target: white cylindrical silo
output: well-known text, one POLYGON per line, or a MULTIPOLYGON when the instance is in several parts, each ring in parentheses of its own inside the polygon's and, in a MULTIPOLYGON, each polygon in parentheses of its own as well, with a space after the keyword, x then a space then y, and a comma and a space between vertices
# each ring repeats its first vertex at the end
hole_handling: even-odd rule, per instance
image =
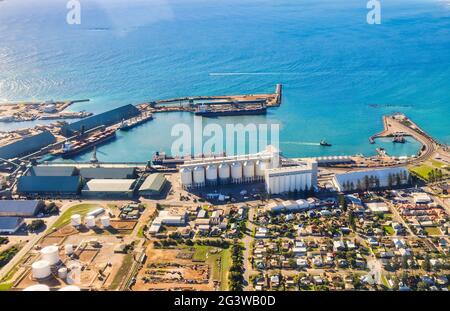
POLYGON ((252 181, 255 177, 255 165, 253 161, 249 160, 250 161, 245 161, 243 165, 243 176, 245 181, 252 181))
POLYGON ((59 269, 58 270, 58 277, 61 279, 66 279, 68 270, 66 269, 68 268, 63 267, 59 269))
POLYGON ((218 179, 218 170, 216 165, 212 164, 206 167, 206 183, 211 184, 216 184, 218 179))
POLYGON ((50 291, 50 289, 47 285, 41 284, 37 284, 28 287, 23 290, 24 291, 50 291))
POLYGON ((43 260, 48 262, 50 265, 54 265, 58 263, 60 261, 59 254, 59 250, 57 246, 53 245, 45 247, 41 251, 41 255, 43 260))
POLYGON ((81 291, 80 287, 73 285, 68 285, 70 286, 66 286, 59 289, 58 291, 81 291))
POLYGON ((203 166, 196 166, 193 171, 193 178, 194 186, 199 187, 201 187, 205 185, 205 170, 203 166))
POLYGON ((93 216, 87 216, 85 219, 86 226, 89 228, 94 228, 96 226, 95 223, 95 217, 93 216))
POLYGON ((50 264, 48 261, 44 260, 39 260, 41 261, 37 261, 32 264, 32 275, 34 279, 44 279, 50 276, 51 274, 51 269, 50 264))
POLYGON ((180 171, 181 178, 181 182, 183 187, 188 188, 192 186, 193 181, 192 170, 189 168, 182 168, 180 171))
POLYGON ((81 215, 77 214, 75 214, 71 216, 71 222, 72 226, 73 226, 77 227, 81 225, 81 215))
POLYGON ((106 216, 102 216, 100 219, 103 227, 105 228, 110 226, 110 217, 105 215, 106 216))
POLYGON ((65 254, 68 255, 72 255, 74 251, 73 245, 71 244, 67 244, 64 246, 65 254))
POLYGON ((231 165, 231 176, 232 180, 234 183, 238 183, 242 181, 243 174, 241 162, 233 162, 231 165))
POLYGON ((228 183, 230 179, 230 166, 226 163, 221 163, 218 168, 219 179, 221 183, 228 183))
POLYGON ((256 175, 256 178, 260 180, 264 178, 265 174, 265 170, 266 170, 268 166, 267 162, 266 162, 262 160, 258 160, 256 163, 255 171, 256 175))

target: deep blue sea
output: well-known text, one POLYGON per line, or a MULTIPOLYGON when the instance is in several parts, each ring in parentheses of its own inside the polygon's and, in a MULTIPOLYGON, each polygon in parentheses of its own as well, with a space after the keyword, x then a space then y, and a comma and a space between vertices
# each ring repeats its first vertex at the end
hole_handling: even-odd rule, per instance
MULTIPOLYGON (((276 83, 284 83, 282 107, 271 110, 267 116, 222 118, 205 121, 220 123, 280 123, 280 147, 287 157, 362 154, 375 155, 375 148, 381 144, 392 155, 411 155, 417 152, 418 143, 410 140, 405 145, 395 145, 386 140, 370 146, 367 137, 382 130, 382 115, 399 111, 405 113, 441 142, 450 143, 450 1, 426 0, 382 0, 382 25, 369 25, 366 21, 366 0, 157 0, 153 1, 83 0, 81 7, 81 25, 67 25, 66 20, 66 0, 0 0, 0 101, 7 101, 90 98, 91 102, 73 105, 72 110, 87 110, 98 113, 122 105, 180 96, 266 93, 273 92, 276 83), (333 144, 329 149, 316 145, 323 138, 333 144)), ((156 150, 169 151, 174 139, 170 135, 172 125, 180 123, 192 124, 193 116, 185 113, 157 114, 155 120, 126 133, 120 133, 116 141, 99 148, 99 159, 105 161, 147 161, 156 150)), ((0 130, 29 126, 40 122, 22 124, 0 123, 0 130)), ((75 160, 87 160, 91 155, 84 155, 75 160)))

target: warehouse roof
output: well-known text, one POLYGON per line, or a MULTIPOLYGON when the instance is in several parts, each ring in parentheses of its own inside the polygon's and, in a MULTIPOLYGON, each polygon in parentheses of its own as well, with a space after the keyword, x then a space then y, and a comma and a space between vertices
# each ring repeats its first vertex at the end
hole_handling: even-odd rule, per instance
POLYGON ((83 128, 85 130, 89 130, 102 125, 107 126, 112 124, 117 123, 124 119, 128 119, 137 116, 140 112, 138 108, 130 104, 108 111, 77 121, 67 125, 63 126, 61 130, 63 135, 67 137, 79 131, 83 128))
POLYGON ((166 181, 166 179, 163 174, 159 173, 155 173, 157 174, 153 174, 149 175, 141 186, 139 190, 140 191, 150 191, 161 192, 163 188, 166 181))
POLYGON ((71 176, 75 175, 75 167, 71 166, 47 166, 43 165, 45 166, 35 166, 31 169, 30 174, 32 176, 71 176))
POLYGON ((93 168, 80 168, 80 174, 83 178, 88 179, 133 179, 136 177, 135 168, 133 167, 113 167, 107 168, 103 167, 93 168))
POLYGON ((25 137, 19 140, 4 146, 0 147, 0 158, 10 159, 29 154, 37 151, 44 147, 56 142, 56 138, 50 131, 44 131, 40 133, 35 135, 25 137))
POLYGON ((84 186, 83 192, 87 191, 98 192, 127 192, 131 190, 133 185, 136 181, 133 179, 93 179, 86 183, 85 188, 84 186))
POLYGON ((19 217, 0 217, 0 232, 3 231, 11 231, 15 229, 23 222, 23 218, 19 217))
POLYGON ((34 216, 38 209, 41 202, 37 200, 0 200, 0 216, 34 216))
POLYGON ((77 193, 79 189, 80 183, 81 181, 79 176, 23 176, 18 179, 17 191, 20 193, 77 193))

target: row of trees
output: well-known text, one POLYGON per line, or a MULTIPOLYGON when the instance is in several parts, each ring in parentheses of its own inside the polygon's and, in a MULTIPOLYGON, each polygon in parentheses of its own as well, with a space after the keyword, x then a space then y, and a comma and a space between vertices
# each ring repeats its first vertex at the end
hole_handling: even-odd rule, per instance
POLYGON ((240 244, 238 240, 234 240, 233 244, 231 248, 232 265, 229 272, 229 285, 231 291, 242 291, 244 287, 244 260, 243 253, 244 247, 240 244))
POLYGON ((428 181, 431 182, 437 182, 442 180, 443 178, 443 173, 441 169, 438 169, 436 168, 427 173, 428 181))
MULTIPOLYGON (((356 180, 356 183, 352 181, 347 181, 342 184, 343 191, 366 191, 382 187, 380 177, 373 175, 368 176, 367 174, 364 178, 356 180)), ((390 188, 394 186, 399 186, 404 184, 411 183, 411 176, 405 171, 397 173, 392 173, 388 174, 387 182, 387 186, 390 188)))

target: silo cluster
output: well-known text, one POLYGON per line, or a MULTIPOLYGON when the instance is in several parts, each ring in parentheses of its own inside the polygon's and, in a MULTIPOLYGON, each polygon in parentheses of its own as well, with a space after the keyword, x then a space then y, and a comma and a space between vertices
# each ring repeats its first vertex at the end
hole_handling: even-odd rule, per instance
POLYGON ((263 152, 255 154, 236 156, 196 159, 186 162, 180 168, 180 177, 182 186, 186 189, 195 188, 220 184, 228 184, 232 183, 237 184, 264 180, 266 169, 279 167, 279 152, 272 148, 263 152))

